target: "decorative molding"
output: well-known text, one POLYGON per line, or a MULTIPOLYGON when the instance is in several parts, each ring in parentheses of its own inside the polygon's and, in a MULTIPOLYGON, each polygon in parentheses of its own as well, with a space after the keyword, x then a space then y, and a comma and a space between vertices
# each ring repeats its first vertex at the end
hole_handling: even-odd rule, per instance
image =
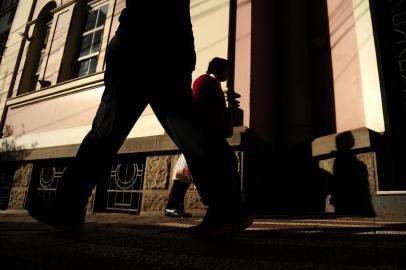
POLYGON ((78 3, 78 0, 73 0, 64 4, 62 4, 62 0, 61 0, 59 6, 49 12, 53 13, 52 14, 56 13, 72 5, 76 4, 77 1, 78 3))
POLYGON ((77 78, 54 85, 50 87, 45 88, 27 93, 11 98, 7 99, 6 106, 16 108, 40 102, 62 96, 79 92, 85 91, 104 86, 104 71, 101 71, 88 76, 77 78))

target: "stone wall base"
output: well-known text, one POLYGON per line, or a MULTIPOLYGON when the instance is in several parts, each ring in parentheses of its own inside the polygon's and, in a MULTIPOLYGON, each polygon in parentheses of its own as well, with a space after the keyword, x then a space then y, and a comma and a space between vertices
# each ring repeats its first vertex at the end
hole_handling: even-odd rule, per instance
POLYGON ((326 136, 315 140, 312 145, 314 159, 318 160, 319 168, 324 173, 327 184, 325 207, 326 212, 339 213, 337 214, 374 215, 381 217, 406 217, 406 191, 398 190, 395 184, 396 180, 393 171, 393 165, 387 161, 392 159, 386 146, 387 142, 385 136, 369 130, 365 128, 362 128, 337 134, 326 136))
MULTIPOLYGON (((163 155, 148 155, 144 156, 137 154, 119 156, 112 166, 111 175, 104 180, 104 184, 95 188, 87 206, 88 212, 117 212, 148 215, 164 215, 164 210, 168 201, 169 193, 173 183, 173 168, 180 154, 174 153, 163 155)), ((21 210, 27 208, 27 194, 30 187, 30 192, 36 192, 46 200, 53 200, 58 193, 58 181, 69 167, 70 159, 51 159, 27 162, 16 162, 11 165, 15 167, 8 203, 8 210, 21 210)), ((185 210, 193 212, 206 210, 195 187, 192 183, 185 196, 185 210)), ((242 151, 237 151, 236 154, 241 164, 242 151)))

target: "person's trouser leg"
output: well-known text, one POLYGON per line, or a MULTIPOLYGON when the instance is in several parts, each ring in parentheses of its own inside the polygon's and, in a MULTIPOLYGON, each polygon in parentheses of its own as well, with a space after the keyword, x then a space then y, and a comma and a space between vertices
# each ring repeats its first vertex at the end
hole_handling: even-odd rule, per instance
MULTIPOLYGON (((97 113, 91 130, 86 136, 81 144, 75 159, 60 183, 57 196, 58 202, 67 202, 74 205, 76 203, 80 207, 87 205, 87 200, 96 184, 106 179, 111 168, 112 158, 117 152, 133 126, 136 120, 146 106, 145 102, 131 107, 131 113, 125 112, 124 108, 115 108, 119 106, 130 106, 115 97, 109 96, 115 94, 106 93, 97 113)), ((106 89, 106 91, 117 91, 110 89, 106 89)))
POLYGON ((147 105, 147 100, 144 94, 132 84, 134 77, 129 71, 124 62, 127 61, 125 50, 114 52, 109 51, 107 57, 107 68, 105 74, 105 90, 90 131, 86 136, 81 144, 73 164, 67 171, 59 185, 57 193, 57 202, 61 205, 69 205, 69 209, 82 208, 86 206, 88 198, 96 184, 106 179, 111 168, 112 158, 117 152, 135 123, 147 105))
POLYGON ((160 91, 159 98, 152 99, 151 105, 159 120, 173 140, 181 150, 184 155, 189 166, 197 189, 204 203, 209 206, 212 212, 225 213, 232 215, 239 211, 243 205, 240 179, 238 171, 236 158, 225 138, 221 136, 215 136, 197 124, 196 120, 193 116, 193 110, 190 91, 190 85, 187 78, 188 74, 179 74, 175 77, 167 77, 171 91, 160 91))
POLYGON ((190 185, 190 183, 185 182, 175 179, 174 179, 169 195, 168 202, 166 206, 166 208, 168 208, 175 209, 175 208, 183 211, 184 209, 184 200, 186 192, 190 185))
POLYGON ((172 217, 189 217, 193 216, 189 213, 186 213, 184 209, 184 204, 186 192, 190 185, 192 181, 192 177, 190 173, 189 168, 187 164, 183 154, 181 154, 178 158, 173 170, 173 182, 170 191, 167 204, 165 210, 165 215, 172 217))
POLYGON ((185 212, 184 206, 185 196, 190 184, 189 182, 185 182, 181 180, 177 179, 174 179, 173 182, 169 195, 167 204, 165 208, 165 215, 171 217, 189 217, 193 216, 189 213, 185 212))

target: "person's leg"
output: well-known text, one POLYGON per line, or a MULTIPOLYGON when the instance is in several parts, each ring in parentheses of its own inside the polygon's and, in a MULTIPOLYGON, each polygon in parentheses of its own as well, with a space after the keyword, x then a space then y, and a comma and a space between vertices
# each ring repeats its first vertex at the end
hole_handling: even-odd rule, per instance
POLYGON ((236 158, 224 137, 211 135, 196 123, 196 119, 193 115, 193 107, 190 89, 190 79, 187 74, 179 74, 176 76, 169 76, 163 80, 167 82, 166 89, 161 89, 159 98, 155 98, 151 104, 153 109, 161 123, 185 156, 193 177, 194 183, 203 201, 209 208, 208 212, 204 219, 219 220, 228 220, 237 218, 241 215, 246 215, 242 199, 242 195, 240 179, 238 172, 236 158))
POLYGON ((190 185, 190 183, 178 179, 174 179, 171 190, 169 195, 168 202, 165 209, 165 215, 169 217, 184 218, 192 217, 193 216, 189 213, 185 212, 184 207, 184 201, 186 192, 190 185))
POLYGON ((169 217, 176 217, 178 218, 183 217, 187 218, 193 216, 189 213, 185 212, 184 207, 184 202, 186 193, 192 181, 192 177, 183 154, 181 154, 178 159, 173 171, 173 181, 168 200, 165 210, 165 215, 169 217))
POLYGON ((124 44, 119 43, 108 50, 106 59, 105 84, 105 90, 99 108, 93 121, 92 128, 82 142, 78 151, 72 167, 68 169, 66 175, 58 188, 58 193, 57 198, 62 206, 66 201, 70 204, 76 203, 81 207, 86 206, 88 198, 96 184, 106 178, 111 168, 112 158, 116 154, 137 120, 147 105, 147 98, 144 90, 140 89, 135 89, 135 83, 136 79, 134 72, 129 69, 127 65, 128 58, 131 58, 131 50, 124 44))
POLYGON ((128 73, 127 68, 124 64, 126 60, 126 50, 118 48, 114 51, 109 50, 107 57, 107 68, 105 74, 105 90, 90 131, 83 140, 81 144, 76 157, 63 176, 57 188, 56 204, 47 209, 39 207, 33 203, 29 206, 29 213, 38 220, 51 225, 59 225, 56 223, 76 224, 84 221, 85 208, 92 190, 98 182, 103 181, 107 176, 111 168, 111 164, 112 158, 122 144, 136 121, 147 105, 147 100, 144 93, 137 93, 135 89, 131 89, 131 83, 135 76, 128 73))
POLYGON ((82 142, 72 165, 66 172, 58 187, 57 196, 57 202, 61 205, 69 204, 71 209, 76 203, 79 208, 85 207, 92 191, 96 184, 106 179, 111 169, 112 159, 119 149, 147 104, 145 98, 141 97, 133 104, 129 104, 125 98, 117 95, 117 92, 124 89, 111 86, 106 89, 101 103, 93 122, 92 128, 82 142))

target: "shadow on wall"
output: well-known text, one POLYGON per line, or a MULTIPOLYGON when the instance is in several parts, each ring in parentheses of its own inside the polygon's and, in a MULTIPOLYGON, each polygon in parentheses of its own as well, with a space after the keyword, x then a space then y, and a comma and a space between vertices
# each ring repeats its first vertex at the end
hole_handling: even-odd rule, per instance
POLYGON ((351 132, 343 132, 336 137, 337 152, 331 152, 331 157, 335 157, 333 168, 333 174, 319 167, 319 161, 312 156, 311 147, 311 142, 302 143, 288 148, 280 149, 272 153, 259 152, 259 148, 250 144, 248 139, 249 133, 245 134, 246 139, 246 146, 244 156, 244 194, 248 205, 255 214, 267 214, 300 215, 312 213, 326 213, 326 198, 330 195, 330 204, 334 206, 335 214, 344 215, 375 216, 375 212, 372 206, 368 177, 368 170, 366 165, 356 157, 355 153, 351 149, 354 145, 354 139, 351 132))
POLYGON ((368 216, 376 216, 371 203, 371 197, 368 178, 368 171, 367 166, 356 157, 355 153, 350 151, 354 144, 354 139, 350 131, 339 134, 336 138, 336 145, 337 151, 335 154, 335 159, 333 169, 334 173, 329 186, 331 196, 330 203, 334 206, 336 214, 346 214, 368 216))
POLYGON ((7 162, 22 160, 23 160, 28 156, 29 156, 32 151, 31 148, 32 149, 33 148, 38 144, 34 143, 30 146, 31 149, 26 149, 22 146, 17 145, 17 139, 24 135, 24 131, 22 134, 15 136, 11 139, 8 137, 11 137, 14 133, 13 129, 10 125, 5 125, 2 139, 3 139, 0 144, 0 162, 6 161, 7 162))
POLYGON ((286 148, 273 151, 267 151, 255 144, 256 139, 252 133, 248 131, 244 136, 245 149, 244 156, 244 174, 243 179, 245 200, 254 214, 281 214, 298 215, 313 212, 325 212, 325 200, 328 193, 328 184, 332 175, 326 171, 319 168, 317 161, 312 158, 311 146, 311 142, 299 144, 286 148))
POLYGON ((11 190, 14 175, 16 167, 16 165, 14 164, 1 164, 0 169, 0 210, 4 210, 8 208, 8 206, 11 190))
POLYGON ((328 11, 326 1, 322 0, 303 1, 285 0, 265 4, 260 1, 252 4, 253 24, 258 23, 257 27, 253 26, 253 60, 257 69, 252 70, 251 101, 255 105, 250 108, 250 130, 245 134, 244 171, 244 191, 247 202, 254 212, 262 214, 300 214, 312 212, 324 212, 329 183, 332 177, 330 173, 319 168, 317 160, 313 159, 311 144, 313 138, 335 133, 334 87, 331 59, 331 49, 328 11), (271 19, 271 28, 264 28, 264 22, 268 14, 271 19), (273 54, 271 58, 264 58, 264 52, 273 54), (266 65, 264 59, 272 59, 272 63, 266 65), (269 82, 270 74, 275 77, 269 82), (266 14, 266 8, 272 9, 266 14))
MULTIPOLYGON (((0 143, 0 209, 3 210, 7 209, 9 201, 11 189, 13 185, 14 176, 17 167, 18 161, 22 161, 28 156, 29 156, 32 151, 33 150, 25 149, 21 146, 17 145, 16 141, 21 135, 15 137, 11 139, 4 139, 13 135, 13 130, 11 126, 6 125, 3 132, 3 139, 0 143)), ((31 147, 35 147, 34 143, 31 147)))

